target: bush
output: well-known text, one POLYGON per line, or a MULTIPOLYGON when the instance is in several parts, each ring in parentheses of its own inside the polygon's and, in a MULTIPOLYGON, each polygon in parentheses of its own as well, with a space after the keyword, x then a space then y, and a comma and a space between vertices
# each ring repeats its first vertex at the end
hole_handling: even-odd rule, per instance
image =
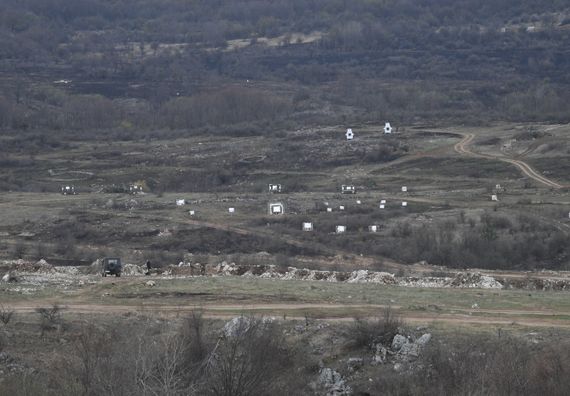
POLYGON ((570 349, 563 347, 552 348, 552 344, 544 346, 533 346, 524 340, 507 336, 496 338, 479 336, 466 339, 457 339, 449 338, 443 342, 429 344, 423 354, 416 370, 396 376, 383 376, 376 381, 375 387, 386 390, 386 394, 431 395, 485 394, 498 395, 566 395, 570 380, 570 349))
POLYGON ((37 374, 32 374, 25 372, 10 375, 5 377, 0 383, 0 395, 24 396, 46 395, 46 388, 44 380, 37 374))
POLYGON ((4 306, 5 305, 0 304, 0 322, 1 322, 6 326, 8 325, 12 318, 15 312, 14 310, 4 306))
POLYGON ((355 318, 355 320, 352 330, 353 337, 352 342, 354 346, 358 348, 365 347, 369 347, 371 348, 376 344, 390 345, 394 337, 398 332, 399 328, 403 327, 404 323, 399 315, 395 313, 391 307, 387 307, 383 311, 380 317, 370 321, 359 318, 355 318))
POLYGON ((202 363, 211 349, 211 346, 207 339, 203 315, 201 311, 192 311, 188 317, 184 321, 183 326, 180 331, 180 336, 184 347, 183 358, 183 363, 184 371, 188 374, 189 379, 194 378, 198 375, 203 375, 203 367, 202 363))
POLYGON ((210 394, 218 396, 225 395, 249 395, 272 394, 279 389, 279 376, 284 374, 286 368, 291 369, 289 357, 280 328, 277 324, 268 322, 260 318, 242 317, 234 334, 221 339, 208 360, 208 370, 205 391, 210 394))
POLYGON ((63 323, 62 313, 62 309, 59 305, 55 304, 48 308, 38 308, 34 311, 40 315, 40 323, 41 335, 43 336, 46 331, 51 331, 55 330, 59 328, 60 330, 63 323))

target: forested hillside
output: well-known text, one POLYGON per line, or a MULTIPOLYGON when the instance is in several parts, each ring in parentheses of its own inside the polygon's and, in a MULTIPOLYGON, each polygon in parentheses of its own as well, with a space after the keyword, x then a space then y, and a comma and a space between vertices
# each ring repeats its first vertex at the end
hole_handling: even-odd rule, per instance
POLYGON ((0 15, 0 126, 5 130, 111 131, 124 138, 135 138, 140 131, 185 131, 220 125, 292 125, 342 121, 374 121, 388 118, 402 122, 455 122, 478 124, 499 120, 562 122, 570 119, 570 7, 566 1, 494 0, 203 0, 3 0, 0 15))

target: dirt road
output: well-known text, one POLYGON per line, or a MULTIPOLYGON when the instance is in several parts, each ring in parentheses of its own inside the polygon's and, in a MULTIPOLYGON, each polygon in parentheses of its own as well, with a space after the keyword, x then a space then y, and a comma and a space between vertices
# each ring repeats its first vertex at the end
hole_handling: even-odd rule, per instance
MULTIPOLYGON (((167 305, 156 303, 150 303, 141 305, 66 304, 62 306, 64 312, 79 314, 118 314, 133 313, 158 315, 166 317, 179 317, 199 308, 207 318, 222 319, 229 319, 241 314, 255 314, 296 320, 313 319, 336 322, 352 321, 364 311, 374 315, 387 306, 374 304, 309 304, 305 303, 293 304, 257 304, 243 305, 211 304, 195 305, 191 304, 167 305), (323 310, 330 311, 326 314, 322 314, 323 310)), ((430 324, 435 322, 459 325, 477 324, 486 325, 515 325, 527 327, 547 327, 570 328, 569 312, 561 312, 550 310, 545 311, 476 309, 448 312, 426 311, 420 312, 408 311, 398 306, 392 306, 402 317, 406 321, 412 323, 430 324)), ((32 313, 38 308, 46 306, 47 301, 30 302, 11 305, 16 313, 32 313)))
POLYGON ((498 160, 514 165, 522 171, 524 175, 548 187, 559 189, 566 187, 541 175, 524 162, 520 160, 478 153, 471 151, 468 147, 470 143, 474 140, 475 136, 474 134, 467 134, 457 133, 463 137, 460 142, 456 143, 453 149, 460 154, 466 155, 471 157, 498 160))

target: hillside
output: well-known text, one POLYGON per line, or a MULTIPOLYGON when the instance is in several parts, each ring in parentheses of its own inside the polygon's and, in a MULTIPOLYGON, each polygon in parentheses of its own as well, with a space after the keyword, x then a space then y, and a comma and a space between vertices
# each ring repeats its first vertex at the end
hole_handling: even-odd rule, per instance
POLYGON ((240 122, 283 123, 285 118, 298 125, 347 121, 377 120, 387 116, 400 122, 456 122, 479 124, 495 120, 566 122, 568 118, 570 72, 570 9, 564 1, 547 2, 503 0, 493 2, 472 0, 431 2, 394 0, 371 1, 287 0, 158 1, 58 0, 5 0, 0 20, 0 127, 13 130, 61 129, 130 131, 130 135, 157 129, 184 129, 240 122), (224 100, 228 89, 244 100, 224 100), (258 107, 267 101, 274 106, 258 107))

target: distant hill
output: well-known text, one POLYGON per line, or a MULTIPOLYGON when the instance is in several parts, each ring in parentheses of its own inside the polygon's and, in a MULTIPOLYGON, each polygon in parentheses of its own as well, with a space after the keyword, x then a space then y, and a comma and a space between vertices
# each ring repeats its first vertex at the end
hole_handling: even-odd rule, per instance
POLYGON ((567 121, 570 117, 570 7, 566 1, 496 0, 287 0, 73 0, 4 0, 0 20, 0 126, 6 129, 102 129, 141 126, 156 128, 192 128, 206 125, 265 120, 274 123, 284 119, 302 119, 304 123, 352 119, 360 121, 379 119, 387 115, 402 122, 431 121, 478 123, 505 119, 521 121, 567 121), (237 96, 256 97, 274 104, 258 115, 253 107, 216 99, 230 88, 237 96), (205 97, 218 113, 232 112, 235 116, 212 120, 199 108, 205 97), (199 122, 184 120, 190 105, 199 122), (155 114, 151 121, 146 115, 151 109, 155 114), (104 123, 97 114, 106 114, 104 123))

